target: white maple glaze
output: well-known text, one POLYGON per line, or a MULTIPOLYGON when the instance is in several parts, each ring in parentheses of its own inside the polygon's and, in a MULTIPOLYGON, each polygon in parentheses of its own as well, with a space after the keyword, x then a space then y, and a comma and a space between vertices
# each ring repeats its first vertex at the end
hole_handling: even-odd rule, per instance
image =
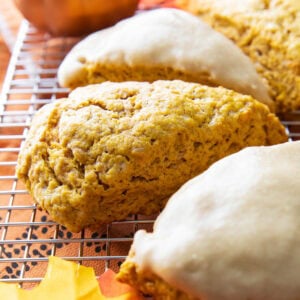
POLYGON ((204 173, 185 184, 170 200, 155 224, 154 233, 137 232, 134 239, 133 248, 135 254, 133 258, 140 270, 150 270, 172 285, 195 297, 208 300, 239 300, 243 299, 260 300, 299 300, 300 289, 300 141, 268 147, 258 147, 248 148, 217 162, 204 173))

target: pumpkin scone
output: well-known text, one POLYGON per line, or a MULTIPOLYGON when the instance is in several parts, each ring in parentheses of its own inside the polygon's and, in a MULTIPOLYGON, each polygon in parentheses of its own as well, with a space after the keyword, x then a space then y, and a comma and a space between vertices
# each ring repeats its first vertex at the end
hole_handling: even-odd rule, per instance
POLYGON ((255 64, 257 72, 268 82, 269 92, 275 103, 276 113, 284 112, 299 109, 300 103, 300 1, 296 0, 249 0, 245 1, 231 0, 177 0, 178 5, 184 9, 198 16, 209 24, 215 29, 234 41, 255 64))
POLYGON ((120 22, 113 27, 99 31, 87 37, 76 45, 64 59, 58 70, 58 79, 61 86, 73 88, 80 86, 107 81, 121 82, 126 81, 145 81, 152 82, 156 80, 172 80, 177 79, 205 84, 211 86, 221 86, 249 95, 273 108, 273 102, 269 96, 266 81, 260 78, 251 60, 231 41, 195 16, 182 10, 167 9, 158 9, 139 14, 133 17, 120 22))
POLYGON ((78 231, 84 227, 124 219, 130 214, 150 214, 157 213, 163 208, 168 197, 173 193, 185 182, 203 171, 216 160, 250 145, 268 145, 285 142, 287 138, 284 128, 276 116, 270 112, 267 106, 247 96, 220 87, 216 88, 180 81, 157 81, 151 84, 142 82, 106 83, 79 88, 70 93, 69 97, 44 106, 34 117, 28 136, 20 152, 17 169, 17 176, 25 182, 28 189, 39 206, 49 212, 53 220, 64 225, 73 231, 78 231))
POLYGON ((299 299, 300 291, 299 275, 300 271, 300 197, 300 141, 265 147, 249 147, 218 161, 202 174, 194 178, 181 187, 170 199, 155 223, 153 233, 147 233, 142 229, 135 234, 130 255, 122 265, 117 278, 138 288, 155 299, 182 300, 202 299, 209 300, 239 300, 243 299, 260 300, 292 300, 299 299))

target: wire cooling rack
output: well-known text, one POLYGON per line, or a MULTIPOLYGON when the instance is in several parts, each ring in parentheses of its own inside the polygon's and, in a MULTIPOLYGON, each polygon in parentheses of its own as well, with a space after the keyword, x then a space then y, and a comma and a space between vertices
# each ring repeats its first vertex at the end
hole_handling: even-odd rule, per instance
MULTIPOLYGON (((116 271, 127 254, 131 244, 134 233, 139 229, 151 230, 154 219, 141 216, 135 216, 123 222, 114 222, 96 231, 85 230, 75 234, 70 232, 65 228, 51 221, 47 214, 37 209, 21 182, 18 181, 15 175, 15 168, 19 149, 27 134, 33 115, 41 106, 64 96, 68 93, 67 89, 59 87, 56 77, 58 65, 77 40, 73 38, 51 38, 46 34, 37 31, 24 21, 21 27, 8 69, 3 88, 2 99, 0 103, 0 281, 20 283, 24 286, 32 286, 44 276, 49 255, 55 255, 70 260, 77 261, 86 266, 93 266, 98 277, 108 266, 116 271)), ((282 117, 283 122, 287 128, 291 140, 300 139, 300 110, 282 117)))
POLYGON ((68 89, 59 87, 56 77, 57 69, 62 59, 70 49, 78 40, 74 38, 51 38, 47 34, 39 32, 24 21, 21 26, 8 69, 3 87, 2 98, 0 102, 0 281, 9 282, 17 282, 29 287, 40 281, 44 276, 47 265, 47 257, 52 254, 68 260, 77 261, 86 266, 93 266, 98 277, 108 267, 116 271, 128 253, 135 231, 142 228, 151 230, 153 223, 153 217, 135 216, 121 222, 115 222, 94 232, 87 229, 75 234, 70 232, 65 228, 51 221, 47 214, 37 209, 22 183, 18 181, 15 175, 16 161, 21 144, 25 139, 34 113, 43 105, 67 95, 68 89))

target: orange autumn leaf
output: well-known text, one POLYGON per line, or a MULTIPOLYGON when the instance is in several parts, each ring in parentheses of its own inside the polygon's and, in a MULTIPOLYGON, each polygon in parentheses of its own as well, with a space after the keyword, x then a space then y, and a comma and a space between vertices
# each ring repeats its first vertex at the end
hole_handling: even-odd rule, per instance
POLYGON ((66 300, 64 299, 73 300, 141 300, 143 299, 135 289, 126 284, 119 283, 116 279, 116 275, 113 271, 109 269, 97 280, 94 271, 92 267, 86 267, 73 262, 67 261, 50 255, 47 271, 45 276, 41 283, 31 290, 26 290, 22 288, 17 284, 0 283, 0 299, 19 300, 54 300, 66 300))
POLYGON ((139 5, 139 9, 145 10, 158 7, 176 7, 176 0, 140 0, 139 5))
POLYGON ((118 282, 116 279, 116 273, 111 270, 112 269, 107 269, 99 278, 98 280, 100 288, 101 293, 103 297, 103 300, 110 300, 108 299, 115 300, 140 300, 144 299, 135 289, 128 285, 123 283, 118 282))

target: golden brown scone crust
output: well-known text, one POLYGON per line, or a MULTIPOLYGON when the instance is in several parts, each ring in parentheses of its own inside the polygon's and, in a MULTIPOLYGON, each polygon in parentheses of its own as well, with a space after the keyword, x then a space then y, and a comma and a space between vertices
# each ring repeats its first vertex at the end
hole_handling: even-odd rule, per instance
POLYGON ((222 33, 236 43, 255 63, 257 71, 262 77, 266 79, 269 85, 269 93, 275 102, 277 113, 295 110, 300 108, 300 2, 297 0, 265 0, 251 1, 255 4, 249 9, 245 8, 243 11, 239 8, 244 1, 240 1, 239 5, 232 5, 232 1, 228 1, 228 5, 224 7, 213 4, 220 2, 226 3, 226 1, 186 0, 177 0, 179 6, 199 16, 216 30, 222 33))
POLYGON ((115 220, 121 220, 134 213, 147 214, 157 213, 164 205, 167 198, 172 194, 186 181, 205 170, 218 159, 251 145, 270 145, 287 141, 287 136, 283 127, 276 116, 264 105, 249 96, 245 96, 223 88, 213 88, 198 84, 187 83, 180 81, 157 81, 152 84, 140 82, 106 83, 76 89, 69 97, 44 106, 35 116, 26 141, 19 155, 17 171, 17 176, 25 182, 28 189, 39 206, 48 211, 53 219, 75 232, 87 226, 108 223, 115 220))
POLYGON ((146 295, 149 295, 158 300, 191 300, 195 299, 185 293, 176 289, 163 280, 158 276, 151 272, 146 272, 139 270, 138 266, 134 262, 130 260, 130 257, 135 255, 131 252, 129 256, 126 260, 121 266, 119 273, 117 275, 117 279, 121 282, 128 284, 134 287, 146 295))

